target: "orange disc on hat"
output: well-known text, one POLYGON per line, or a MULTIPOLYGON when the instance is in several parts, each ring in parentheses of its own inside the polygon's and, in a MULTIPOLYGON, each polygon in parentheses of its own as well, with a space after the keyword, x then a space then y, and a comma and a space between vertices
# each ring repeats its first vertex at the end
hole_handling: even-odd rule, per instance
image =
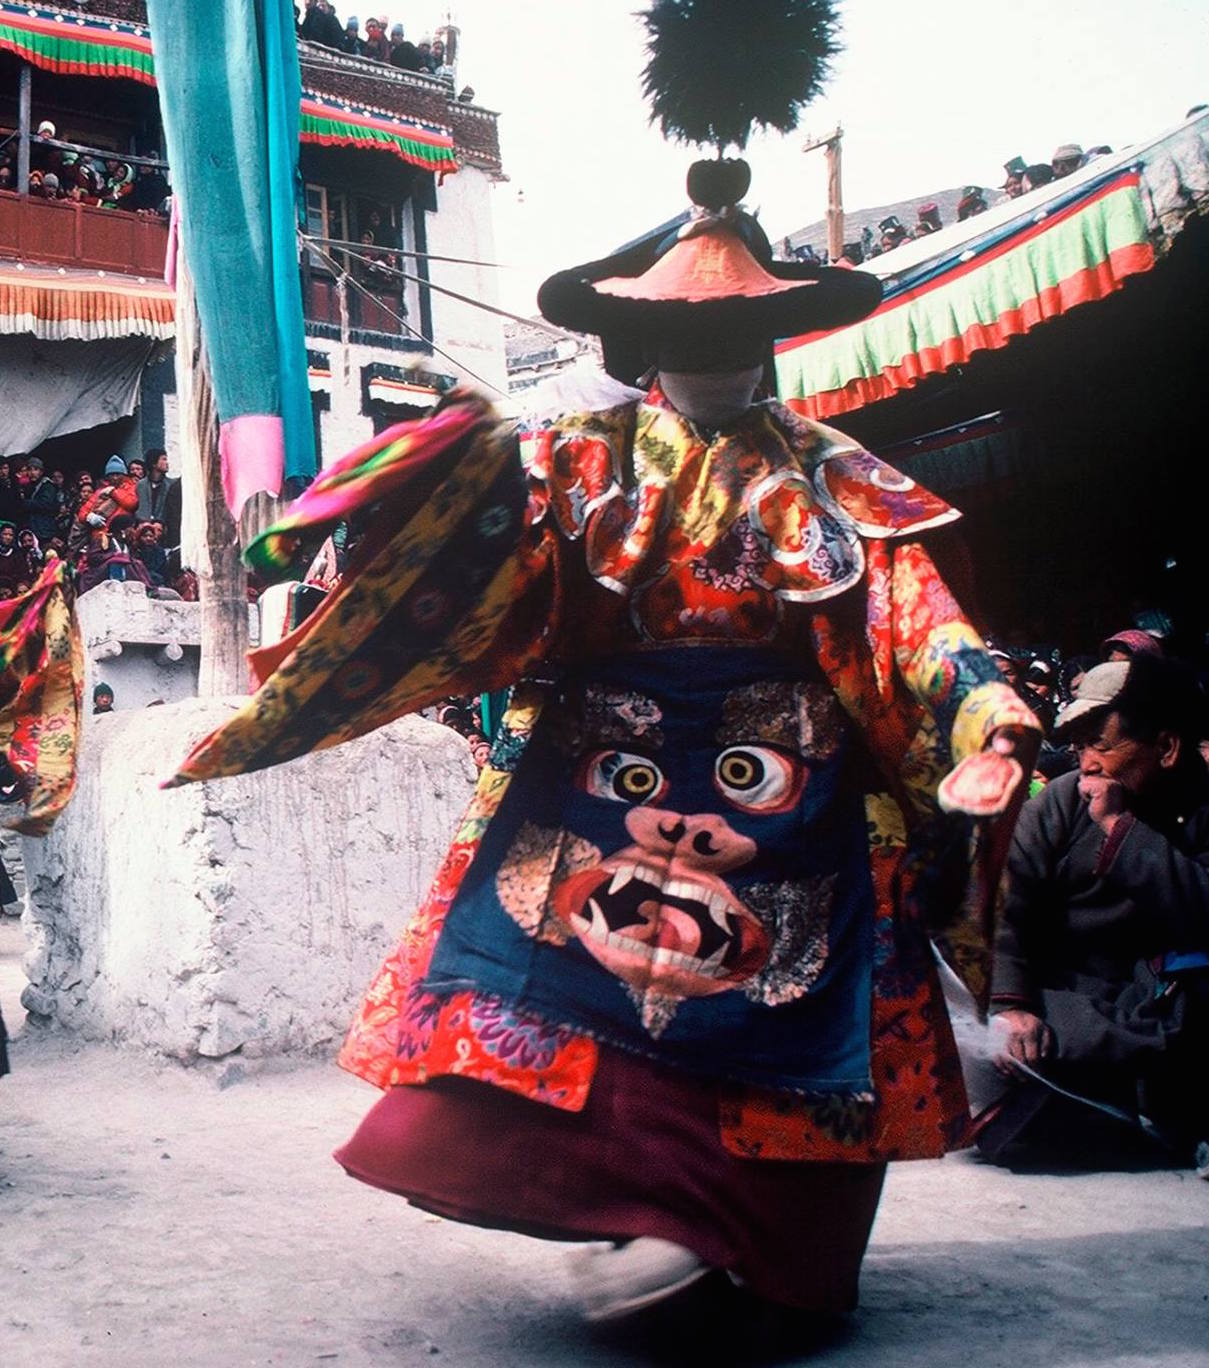
POLYGON ((596 281, 596 292, 635 300, 700 302, 736 298, 752 298, 798 290, 808 283, 800 279, 784 280, 772 275, 761 266, 735 231, 724 226, 700 229, 681 239, 641 275, 634 277, 615 276, 596 281))

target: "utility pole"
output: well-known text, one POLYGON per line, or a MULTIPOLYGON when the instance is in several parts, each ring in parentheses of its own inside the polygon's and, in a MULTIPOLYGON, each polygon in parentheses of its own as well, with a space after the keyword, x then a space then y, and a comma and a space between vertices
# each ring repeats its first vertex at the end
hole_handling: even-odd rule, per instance
POLYGON ((842 258, 844 246, 844 216, 842 194, 842 166, 841 162, 842 126, 837 123, 835 130, 822 138, 814 139, 803 146, 802 152, 810 152, 822 146, 825 153, 828 181, 827 232, 827 249, 830 260, 834 263, 842 258))

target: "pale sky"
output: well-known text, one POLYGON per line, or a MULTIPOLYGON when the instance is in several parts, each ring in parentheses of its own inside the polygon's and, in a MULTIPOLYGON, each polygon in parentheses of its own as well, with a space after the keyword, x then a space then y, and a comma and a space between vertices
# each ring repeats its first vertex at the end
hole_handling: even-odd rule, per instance
MULTIPOLYGON (((797 133, 755 139, 747 148, 754 181, 747 201, 773 240, 824 215, 825 181, 822 154, 799 151, 808 137, 843 124, 844 201, 853 210, 968 182, 997 186, 1010 156, 1047 162, 1058 143, 1126 145, 1153 136, 1180 121, 1190 105, 1209 101, 1209 2, 1200 0, 849 0, 841 5, 844 48, 824 96, 805 112, 797 133)), ((685 208, 684 175, 697 149, 665 143, 648 122, 639 79, 644 62, 641 0, 456 0, 451 9, 463 32, 458 81, 475 86, 477 103, 499 111, 503 162, 509 180, 495 190, 495 229, 503 305, 525 315, 534 312, 536 286, 550 272, 603 254, 685 208)), ((451 7, 430 0, 409 0, 402 17, 413 40, 451 7)), ((736 75, 759 81, 761 54, 738 52, 736 75)))

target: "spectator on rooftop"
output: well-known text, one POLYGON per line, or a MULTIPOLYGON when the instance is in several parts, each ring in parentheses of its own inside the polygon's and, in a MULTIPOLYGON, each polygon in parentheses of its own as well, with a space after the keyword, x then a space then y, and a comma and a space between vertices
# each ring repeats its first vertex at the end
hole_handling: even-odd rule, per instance
POLYGON ((363 54, 364 44, 360 37, 360 26, 358 16, 350 16, 346 21, 341 48, 348 55, 357 56, 363 54))
POLYGON ((114 709, 114 691, 107 683, 100 681, 95 686, 93 692, 93 715, 111 713, 114 709))
POLYGON ((433 42, 432 50, 433 64, 432 74, 446 84, 449 90, 449 94, 452 95, 456 76, 455 68, 447 59, 443 42, 438 39, 433 42))
POLYGON ((882 252, 890 251, 908 239, 908 232, 897 216, 892 214, 879 222, 880 243, 882 252))
POLYGON ((396 23, 391 30, 390 39, 391 44, 390 63, 397 68, 414 72, 425 70, 425 65, 416 46, 405 38, 404 29, 402 23, 396 23))
POLYGON ((390 42, 386 35, 383 22, 378 18, 372 17, 366 20, 366 31, 367 35, 363 49, 363 55, 369 59, 389 64, 391 56, 390 42))
POLYGON ((983 188, 978 186, 971 185, 963 188, 962 195, 957 206, 957 218, 959 222, 987 211, 988 206, 983 188))
POLYGON ((1052 182, 1055 177, 1051 166, 1039 163, 1027 166, 1022 181, 1023 188, 1026 193, 1030 191, 1052 182))
POLYGON ((914 231, 914 236, 918 238, 930 235, 941 230, 943 226, 938 205, 934 202, 928 202, 917 206, 917 225, 914 231))
POLYGON ((1005 180, 1000 188, 1007 199, 1016 199, 1024 192, 1023 179, 1027 167, 1022 157, 1016 156, 1004 164, 1005 180))
POLYGON ((1060 179, 1070 175, 1085 164, 1085 155, 1080 145, 1069 143, 1058 146, 1051 159, 1051 167, 1055 179, 1060 179))
POLYGON ((344 33, 329 0, 307 0, 306 13, 300 28, 300 38, 340 51, 343 47, 344 33))

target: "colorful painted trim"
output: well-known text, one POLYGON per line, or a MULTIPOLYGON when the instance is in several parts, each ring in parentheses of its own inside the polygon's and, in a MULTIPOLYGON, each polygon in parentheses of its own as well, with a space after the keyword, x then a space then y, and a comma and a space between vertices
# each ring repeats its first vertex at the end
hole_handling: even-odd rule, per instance
POLYGON ((150 85, 155 83, 150 33, 142 26, 6 2, 0 4, 0 49, 11 51, 36 66, 59 74, 126 78, 150 85))
POLYGON ((74 339, 90 341, 140 335, 166 341, 175 335, 173 290, 161 281, 120 276, 106 277, 99 273, 37 272, 12 265, 0 273, 0 335, 25 334, 52 341, 74 339))
POLYGON ((1151 270, 1156 263, 1136 168, 1116 171, 1106 182, 1083 185, 1069 203, 1056 202, 1039 222, 1014 220, 985 238, 963 243, 950 259, 930 260, 890 284, 878 310, 863 322, 807 339, 791 339, 777 344, 776 364, 780 394, 793 409, 815 419, 827 419, 879 401, 968 360, 977 352, 1001 348, 1011 339, 1078 306, 1114 294, 1128 277, 1151 270))
POLYGON ((352 145, 388 151, 409 163, 443 176, 459 169, 450 130, 401 119, 381 111, 326 99, 311 92, 304 92, 301 107, 301 142, 321 145, 352 145))

